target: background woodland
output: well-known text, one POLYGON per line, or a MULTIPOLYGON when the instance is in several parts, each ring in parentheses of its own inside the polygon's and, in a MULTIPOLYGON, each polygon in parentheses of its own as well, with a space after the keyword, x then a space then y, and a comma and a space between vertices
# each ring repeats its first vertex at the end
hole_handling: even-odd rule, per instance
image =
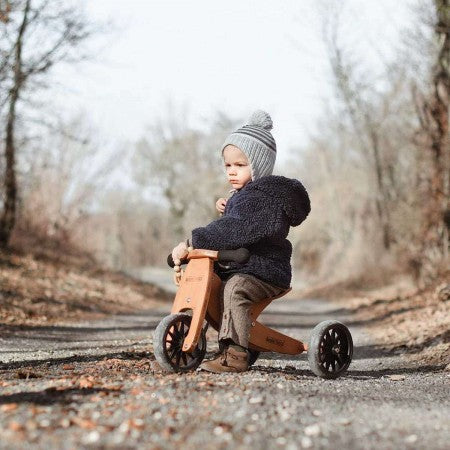
MULTIPOLYGON (((171 99, 157 121, 148 124, 146 133, 125 146, 109 149, 85 116, 64 117, 46 108, 45 101, 58 82, 52 75, 55 66, 89 60, 84 44, 104 32, 100 24, 92 24, 82 12, 64 1, 18 0, 0 3, 0 179, 1 183, 0 244, 3 248, 21 250, 52 249, 61 254, 86 253, 101 264, 123 271, 144 266, 161 266, 173 245, 188 236, 191 229, 215 219, 215 200, 228 192, 218 149, 227 134, 245 122, 246 117, 231 117, 220 110, 199 128, 188 107, 171 99)), ((305 223, 289 235, 294 247, 293 263, 302 280, 311 284, 346 280, 363 284, 381 283, 398 274, 409 274, 420 284, 426 284, 448 270, 450 211, 450 179, 449 106, 450 88, 450 6, 448 0, 420 1, 415 11, 415 21, 402 33, 402 40, 394 44, 394 57, 380 57, 380 72, 371 72, 357 55, 352 41, 345 38, 350 27, 339 1, 324 2, 321 9, 323 42, 326 47, 334 95, 323 103, 323 113, 306 146, 291 149, 288 161, 278 161, 275 173, 300 179, 311 194, 312 212, 305 223)))

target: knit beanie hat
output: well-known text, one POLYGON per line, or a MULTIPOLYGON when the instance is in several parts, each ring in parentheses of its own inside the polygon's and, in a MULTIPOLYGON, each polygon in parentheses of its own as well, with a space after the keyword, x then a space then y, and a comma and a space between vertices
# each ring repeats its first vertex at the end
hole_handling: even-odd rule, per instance
POLYGON ((262 110, 258 110, 253 113, 248 122, 248 124, 237 130, 227 137, 222 147, 222 154, 225 147, 230 144, 236 146, 246 155, 251 167, 252 180, 254 181, 264 176, 271 175, 274 167, 276 156, 276 143, 270 131, 273 127, 272 119, 268 113, 262 110))

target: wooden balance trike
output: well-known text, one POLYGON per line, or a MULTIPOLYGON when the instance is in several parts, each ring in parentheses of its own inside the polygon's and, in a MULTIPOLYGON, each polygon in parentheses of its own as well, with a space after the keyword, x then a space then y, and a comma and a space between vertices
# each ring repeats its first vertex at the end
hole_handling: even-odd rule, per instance
MULTIPOLYGON (((214 262, 226 263, 230 262, 245 263, 249 257, 248 249, 242 249, 216 251, 199 249, 191 250, 183 262, 188 264, 183 272, 178 266, 175 280, 178 288, 170 314, 161 320, 154 333, 153 340, 155 357, 162 368, 172 372, 184 372, 194 370, 201 364, 206 352, 206 330, 210 324, 217 332, 220 326, 221 308, 220 300, 221 280, 214 270, 214 262)), ((353 347, 352 337, 347 327, 339 321, 328 320, 320 323, 312 330, 309 345, 272 329, 257 321, 260 314, 272 301, 287 294, 291 288, 278 295, 256 303, 250 308, 251 328, 249 340, 249 365, 254 364, 261 352, 274 352, 292 355, 298 355, 307 351, 310 368, 318 376, 325 378, 336 378, 346 371, 352 359, 353 347)), ((171 254, 168 258, 169 265, 174 266, 171 254)))

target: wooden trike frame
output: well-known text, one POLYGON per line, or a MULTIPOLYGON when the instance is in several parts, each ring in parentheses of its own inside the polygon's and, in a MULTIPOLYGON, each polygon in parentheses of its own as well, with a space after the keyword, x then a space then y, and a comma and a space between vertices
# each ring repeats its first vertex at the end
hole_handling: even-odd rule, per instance
MULTIPOLYGON (((192 317, 188 333, 183 341, 182 351, 190 353, 195 349, 201 336, 203 325, 205 319, 218 332, 220 324, 221 308, 219 297, 222 282, 218 275, 214 273, 214 261, 218 261, 218 251, 196 249, 189 252, 187 256, 188 263, 181 277, 179 285, 171 311, 172 314, 187 312, 191 311, 192 317)), ((263 310, 274 300, 287 294, 292 288, 288 288, 278 296, 271 297, 254 304, 250 309, 251 327, 249 342, 249 348, 256 351, 265 352, 274 352, 293 355, 301 354, 307 350, 307 345, 300 341, 283 334, 260 323, 257 319, 263 310)))

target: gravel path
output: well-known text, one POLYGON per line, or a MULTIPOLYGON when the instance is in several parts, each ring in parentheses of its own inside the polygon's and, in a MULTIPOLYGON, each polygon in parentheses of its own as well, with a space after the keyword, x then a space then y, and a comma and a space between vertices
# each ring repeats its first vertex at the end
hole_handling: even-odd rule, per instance
MULTIPOLYGON (((337 380, 327 381, 315 377, 309 370, 306 356, 294 357, 274 354, 264 355, 251 371, 243 374, 216 375, 199 372, 182 375, 161 373, 155 369, 151 347, 151 332, 170 307, 137 315, 114 316, 104 320, 53 327, 20 327, 0 326, 0 448, 53 448, 64 449, 87 448, 259 448, 265 448, 440 449, 449 448, 450 434, 449 374, 435 367, 414 366, 401 356, 384 352, 364 332, 364 325, 338 306, 321 301, 299 301, 285 299, 275 301, 263 316, 264 322, 294 337, 307 341, 310 331, 318 322, 330 318, 343 320, 351 329, 355 343, 354 360, 347 375, 337 380)), ((215 351, 215 343, 211 341, 208 350, 215 351)))

